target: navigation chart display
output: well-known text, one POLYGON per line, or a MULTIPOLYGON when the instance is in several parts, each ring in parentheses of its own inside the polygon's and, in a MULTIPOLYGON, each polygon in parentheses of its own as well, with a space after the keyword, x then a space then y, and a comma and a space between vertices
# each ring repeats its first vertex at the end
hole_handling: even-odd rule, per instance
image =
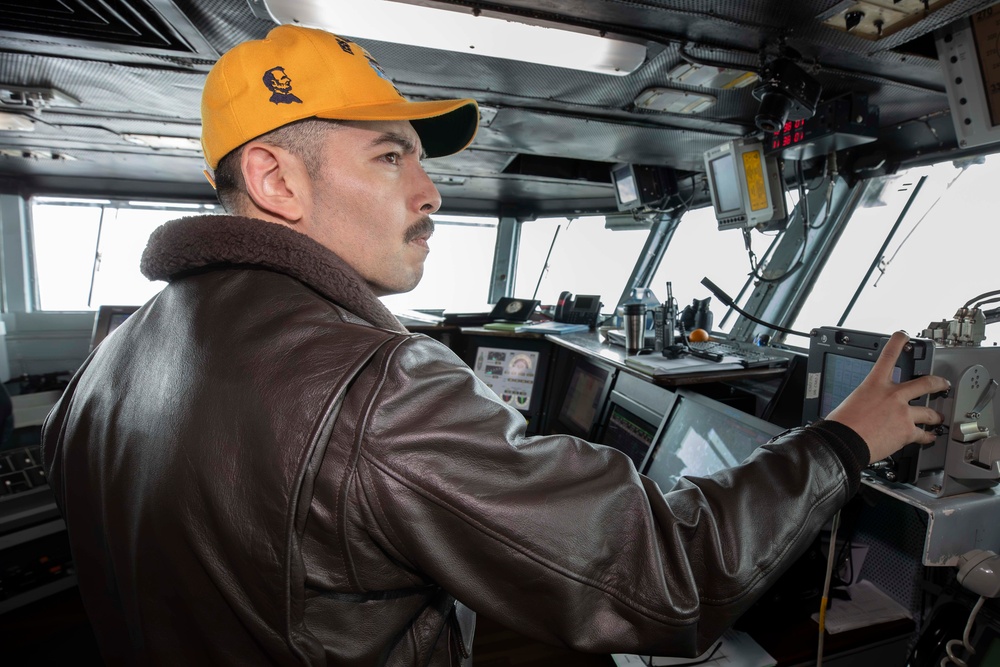
POLYGON ((474 368, 475 374, 501 398, 504 402, 521 411, 527 411, 530 405, 539 359, 539 352, 532 351, 485 347, 479 347, 477 353, 474 368))

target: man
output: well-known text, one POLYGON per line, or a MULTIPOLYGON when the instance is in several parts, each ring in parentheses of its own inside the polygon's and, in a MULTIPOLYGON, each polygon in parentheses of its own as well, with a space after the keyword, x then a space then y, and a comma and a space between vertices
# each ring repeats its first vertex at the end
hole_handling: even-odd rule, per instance
POLYGON ((941 418, 906 401, 947 385, 938 377, 893 386, 890 370, 906 336, 895 335, 872 375, 826 422, 785 434, 741 466, 665 495, 618 452, 567 436, 525 438, 523 419, 494 396, 452 352, 427 337, 408 334, 375 297, 414 288, 421 276, 439 196, 419 160, 463 149, 475 133, 476 109, 473 101, 406 102, 359 46, 323 32, 282 25, 263 40, 239 45, 221 58, 206 80, 203 109, 205 155, 230 216, 190 218, 166 224, 152 235, 141 266, 148 277, 170 283, 89 357, 44 426, 47 471, 67 522, 83 597, 106 659, 115 664, 238 664, 455 665, 469 662, 475 609, 531 636, 586 651, 696 655, 734 621, 812 541, 823 524, 857 489, 861 467, 911 441, 931 440, 915 423, 937 424, 941 418), (280 65, 302 103, 274 104, 261 75, 280 65))

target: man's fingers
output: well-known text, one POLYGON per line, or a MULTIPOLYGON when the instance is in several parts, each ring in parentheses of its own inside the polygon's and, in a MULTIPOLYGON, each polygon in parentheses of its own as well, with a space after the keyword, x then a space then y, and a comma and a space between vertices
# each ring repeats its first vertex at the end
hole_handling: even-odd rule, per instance
POLYGON ((934 442, 937 436, 931 431, 927 431, 918 428, 914 430, 915 436, 912 442, 918 443, 924 445, 930 444, 934 442))
MULTIPOLYGON (((909 415, 915 425, 918 424, 929 426, 935 426, 943 423, 943 417, 937 412, 929 407, 910 407, 909 415)), ((919 443, 924 445, 933 443, 938 435, 931 430, 926 430, 918 426, 913 429, 914 438, 912 442, 919 443)))
POLYGON ((906 382, 899 385, 899 389, 902 395, 909 401, 924 395, 934 393, 947 391, 951 385, 947 379, 939 376, 930 375, 917 378, 906 382))
POLYGON ((891 382, 893 369, 899 356, 909 339, 905 333, 897 331, 893 333, 889 340, 883 348, 875 365, 871 372, 873 376, 880 378, 891 382))
POLYGON ((943 419, 941 415, 933 409, 926 407, 910 407, 910 415, 915 424, 937 425, 942 423, 943 419))

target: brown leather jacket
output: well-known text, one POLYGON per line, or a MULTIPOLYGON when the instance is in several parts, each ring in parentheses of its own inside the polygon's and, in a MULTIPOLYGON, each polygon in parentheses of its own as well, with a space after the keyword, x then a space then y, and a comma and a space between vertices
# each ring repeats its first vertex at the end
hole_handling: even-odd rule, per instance
POLYGON ((790 432, 757 452, 752 462, 663 496, 621 453, 567 436, 525 437, 523 419, 494 396, 451 351, 428 337, 407 333, 344 263, 309 239, 285 227, 248 219, 209 217, 174 221, 155 232, 142 262, 145 274, 170 283, 91 355, 47 420, 43 437, 47 471, 67 523, 84 601, 109 664, 455 665, 468 662, 475 610, 539 639, 588 651, 695 655, 737 618, 815 536, 820 527, 856 489, 868 448, 852 431, 834 422, 790 432))

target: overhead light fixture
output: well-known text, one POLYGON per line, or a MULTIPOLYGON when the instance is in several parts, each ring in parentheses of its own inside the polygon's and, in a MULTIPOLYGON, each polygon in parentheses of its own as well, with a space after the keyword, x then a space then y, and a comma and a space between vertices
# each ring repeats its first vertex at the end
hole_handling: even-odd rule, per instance
POLYGON ((430 177, 431 181, 437 185, 465 185, 467 178, 459 176, 447 175, 431 174, 430 177))
POLYGON ((644 63, 647 51, 644 44, 606 36, 595 31, 572 30, 552 23, 522 23, 519 17, 483 10, 467 10, 454 7, 436 8, 388 0, 247 0, 255 14, 282 24, 296 24, 320 28, 344 36, 492 57, 619 76, 630 74, 644 63))
POLYGON ((69 154, 55 152, 43 149, 34 149, 12 148, 0 147, 0 156, 7 157, 29 159, 39 161, 49 160, 60 161, 74 161, 77 159, 69 154))
POLYGON ((667 75, 667 81, 688 86, 724 90, 742 88, 757 81, 758 75, 752 71, 731 67, 721 67, 687 62, 683 62, 672 69, 667 75))
POLYGON ((131 143, 159 149, 184 150, 201 151, 201 146, 200 140, 186 137, 139 134, 121 134, 122 138, 131 143))
POLYGON ((25 115, 21 114, 4 112, 0 111, 0 130, 7 131, 16 131, 21 132, 34 131, 35 125, 33 121, 25 115))
POLYGON ((29 87, 5 84, 0 84, 0 105, 25 108, 37 111, 51 107, 78 107, 82 103, 78 99, 69 94, 54 88, 40 87, 29 87))
POLYGON ((616 231, 641 230, 648 230, 652 227, 653 215, 647 215, 628 213, 615 213, 605 215, 605 229, 616 231))
POLYGON ((715 97, 711 95, 687 91, 656 87, 651 87, 641 92, 636 98, 634 103, 637 108, 654 111, 689 115, 702 112, 714 105, 716 101, 715 97))

